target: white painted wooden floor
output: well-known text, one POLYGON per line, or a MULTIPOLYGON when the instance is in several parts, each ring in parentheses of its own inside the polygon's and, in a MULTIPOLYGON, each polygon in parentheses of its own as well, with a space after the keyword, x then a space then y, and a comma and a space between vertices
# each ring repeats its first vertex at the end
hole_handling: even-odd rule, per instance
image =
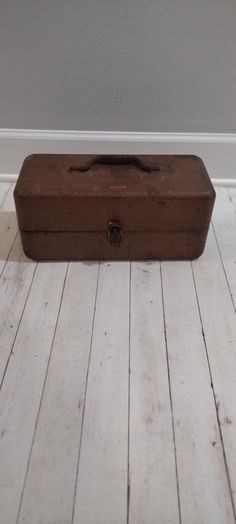
POLYGON ((235 523, 236 483, 236 190, 219 189, 213 220, 205 252, 201 258, 194 262, 134 263, 36 263, 25 258, 17 231, 12 194, 13 187, 1 183, 0 188, 0 427, 0 524, 228 524, 235 523))

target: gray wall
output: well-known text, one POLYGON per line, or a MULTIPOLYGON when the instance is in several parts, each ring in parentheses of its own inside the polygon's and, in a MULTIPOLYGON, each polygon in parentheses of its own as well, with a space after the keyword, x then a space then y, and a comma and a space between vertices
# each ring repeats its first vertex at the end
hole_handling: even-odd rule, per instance
POLYGON ((236 132, 236 0, 13 0, 0 0, 0 127, 56 129, 205 132, 236 132))

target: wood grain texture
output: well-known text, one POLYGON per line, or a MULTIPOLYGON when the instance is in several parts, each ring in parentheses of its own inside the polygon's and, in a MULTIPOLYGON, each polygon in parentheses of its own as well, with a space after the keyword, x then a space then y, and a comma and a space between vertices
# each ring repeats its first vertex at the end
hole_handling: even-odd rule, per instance
POLYGON ((0 524, 235 524, 236 484, 236 316, 235 312, 236 190, 220 190, 213 217, 214 233, 211 228, 203 257, 193 262, 163 262, 160 267, 158 262, 112 262, 102 263, 99 271, 97 263, 64 263, 44 263, 38 265, 24 256, 17 228, 12 196, 13 187, 0 184, 0 509, 0 524))
POLYGON ((233 204, 235 212, 236 212, 236 188, 233 188, 233 187, 229 189, 228 190, 230 200, 233 204))
POLYGON ((89 524, 126 524, 127 514, 127 462, 128 440, 128 386, 129 364, 129 287, 130 263, 101 263, 93 338, 83 429, 74 518, 74 524, 84 523, 89 524))
POLYGON ((236 191, 223 188, 217 190, 217 198, 213 216, 213 224, 222 262, 228 283, 234 306, 236 312, 236 191))
POLYGON ((18 510, 32 442, 49 357, 61 298, 66 269, 66 264, 43 264, 38 266, 17 336, 13 347, 10 361, 0 395, 0 461, 1 465, 0 472, 0 524, 15 524, 18 510))
POLYGON ((7 194, 10 188, 10 184, 8 183, 0 183, 0 211, 2 206, 2 205, 7 194))
POLYGON ((14 340, 18 330, 26 300, 29 292, 36 266, 36 263, 26 258, 22 250, 20 239, 18 234, 9 258, 2 273, 0 281, 0 367, 0 386, 2 382, 14 340))
POLYGON ((194 262, 193 267, 204 333, 212 377, 212 382, 214 390, 218 415, 225 449, 227 463, 234 501, 236 506, 236 405, 235 401, 236 395, 236 318, 235 311, 230 296, 229 291, 215 239, 212 231, 209 232, 208 243, 204 254, 200 260, 194 262))
POLYGON ((70 265, 54 342, 35 439, 18 522, 36 524, 43 522, 64 523, 71 522, 80 441, 89 357, 92 331, 92 324, 96 295, 96 287, 98 275, 98 264, 75 263, 70 265))
MULTIPOLYGON (((8 188, 4 187, 4 191, 1 191, 0 198, 2 193, 3 198, 2 202, 0 206, 0 276, 4 268, 12 246, 17 233, 18 228, 17 223, 15 212, 15 208, 14 204, 13 195, 14 185, 8 188)), ((0 183, 0 188, 2 185, 0 183)))
POLYGON ((177 465, 179 481, 181 515, 183 524, 207 524, 211 522, 221 524, 235 522, 230 497, 230 493, 219 432, 216 413, 204 343, 201 328, 190 262, 164 262, 162 266, 162 271, 167 340, 171 388, 172 393, 177 456, 177 465))
POLYGON ((178 510, 177 487, 171 413, 165 343, 160 274, 160 263, 131 263, 131 311, 130 358, 130 453, 129 461, 130 465, 129 479, 130 491, 129 524, 141 524, 145 522, 177 523, 179 519, 178 510))

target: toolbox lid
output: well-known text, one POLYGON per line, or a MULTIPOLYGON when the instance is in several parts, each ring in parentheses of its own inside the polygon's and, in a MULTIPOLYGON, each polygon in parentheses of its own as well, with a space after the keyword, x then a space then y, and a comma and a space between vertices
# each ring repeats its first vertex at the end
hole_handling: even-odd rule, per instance
POLYGON ((28 231, 105 231, 109 220, 120 220, 124 231, 195 231, 207 228, 215 196, 215 192, 203 162, 199 157, 191 155, 82 155, 60 154, 34 154, 25 159, 17 181, 14 193, 20 230, 28 231))

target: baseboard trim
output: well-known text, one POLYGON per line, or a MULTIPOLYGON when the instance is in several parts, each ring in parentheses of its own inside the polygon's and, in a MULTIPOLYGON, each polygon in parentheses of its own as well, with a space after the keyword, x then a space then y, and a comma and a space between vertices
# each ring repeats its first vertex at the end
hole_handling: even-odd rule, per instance
POLYGON ((15 174, 1 174, 0 172, 0 183, 15 183, 17 180, 18 176, 17 174, 13 175, 15 174))
POLYGON ((0 166, 1 180, 15 180, 24 158, 28 155, 34 153, 72 153, 105 154, 196 154, 202 158, 212 179, 217 180, 216 185, 228 185, 235 186, 236 172, 236 134, 228 133, 166 133, 144 132, 96 131, 50 130, 24 129, 0 129, 0 166))
POLYGON ((213 178, 211 180, 214 186, 217 187, 225 187, 232 188, 236 187, 236 177, 235 179, 213 178))
POLYGON ((77 141, 120 142, 153 142, 151 143, 168 142, 170 143, 175 142, 181 143, 185 142, 192 143, 231 143, 236 144, 236 134, 232 133, 184 133, 172 132, 168 133, 154 132, 140 132, 100 131, 54 130, 20 129, 16 129, 0 128, 0 139, 43 140, 77 141))

